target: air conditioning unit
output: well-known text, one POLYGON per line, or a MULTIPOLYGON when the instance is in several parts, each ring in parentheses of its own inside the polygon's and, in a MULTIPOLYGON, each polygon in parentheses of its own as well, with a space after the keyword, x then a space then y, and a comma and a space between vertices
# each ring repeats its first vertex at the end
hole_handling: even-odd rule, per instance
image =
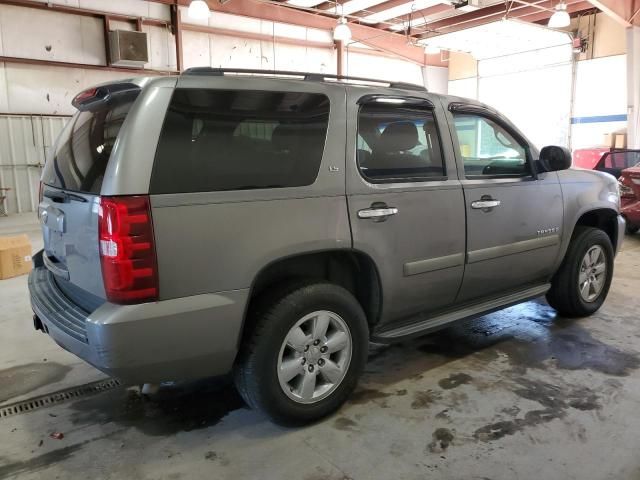
POLYGON ((109 31, 110 53, 110 64, 116 66, 132 67, 141 68, 149 61, 148 47, 147 42, 147 34, 144 32, 120 30, 109 31))

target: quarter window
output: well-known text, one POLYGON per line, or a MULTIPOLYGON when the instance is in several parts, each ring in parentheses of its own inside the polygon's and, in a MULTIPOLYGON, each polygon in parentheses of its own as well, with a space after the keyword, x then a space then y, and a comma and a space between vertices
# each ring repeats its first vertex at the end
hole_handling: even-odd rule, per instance
POLYGON ((419 181, 441 179, 445 176, 445 171, 439 136, 432 110, 424 107, 394 105, 373 102, 361 105, 358 122, 357 159, 359 168, 363 176, 372 182, 419 181))
POLYGON ((177 193, 293 187, 313 184, 317 176, 323 153, 328 126, 330 103, 326 95, 313 93, 234 90, 177 89, 174 93, 165 119, 157 149, 150 189, 151 193, 177 193))
POLYGON ((458 113, 453 115, 461 155, 464 165, 466 177, 481 176, 525 176, 530 174, 527 158, 527 150, 503 127, 489 118, 472 114, 458 113))

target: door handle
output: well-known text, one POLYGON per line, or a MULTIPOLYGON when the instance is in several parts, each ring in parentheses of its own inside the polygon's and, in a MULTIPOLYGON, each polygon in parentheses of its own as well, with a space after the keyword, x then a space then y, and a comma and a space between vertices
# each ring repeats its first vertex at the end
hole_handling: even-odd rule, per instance
POLYGON ((480 209, 484 210, 487 209, 491 209, 500 205, 502 203, 498 200, 488 199, 485 199, 481 200, 475 201, 471 203, 471 208, 476 209, 480 209))
POLYGON ((392 207, 373 207, 371 208, 363 209, 358 211, 358 218, 363 219, 372 219, 380 221, 384 220, 390 216, 398 213, 398 208, 392 207))

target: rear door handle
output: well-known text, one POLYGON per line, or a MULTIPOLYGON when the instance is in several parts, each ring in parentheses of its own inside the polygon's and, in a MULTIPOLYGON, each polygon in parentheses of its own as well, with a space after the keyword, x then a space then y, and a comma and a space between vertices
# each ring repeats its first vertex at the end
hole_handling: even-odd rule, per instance
POLYGON ((481 200, 475 201, 471 203, 471 208, 476 209, 490 209, 498 206, 502 203, 498 200, 488 199, 485 199, 481 200))
POLYGON ((375 208, 371 208, 363 209, 358 211, 358 217, 361 219, 372 219, 376 220, 381 221, 389 217, 398 213, 398 208, 384 206, 386 207, 375 208))

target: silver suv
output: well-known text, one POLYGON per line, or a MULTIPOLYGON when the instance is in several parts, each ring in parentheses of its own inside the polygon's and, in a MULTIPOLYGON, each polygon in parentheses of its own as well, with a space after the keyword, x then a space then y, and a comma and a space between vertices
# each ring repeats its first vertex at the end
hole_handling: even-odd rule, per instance
POLYGON ((66 127, 44 169, 39 213, 46 247, 36 257, 29 284, 36 328, 49 334, 58 344, 110 375, 131 383, 156 383, 232 373, 246 402, 282 424, 299 424, 316 420, 336 410, 350 395, 367 360, 368 342, 388 343, 428 333, 447 324, 544 295, 562 316, 584 316, 595 312, 606 298, 613 273, 613 258, 623 238, 624 222, 619 214, 619 195, 614 177, 599 172, 571 169, 568 150, 551 146, 538 151, 512 123, 490 107, 471 100, 433 94, 418 86, 297 73, 197 68, 176 77, 146 78, 102 85, 78 94, 73 103, 78 111, 66 127))

